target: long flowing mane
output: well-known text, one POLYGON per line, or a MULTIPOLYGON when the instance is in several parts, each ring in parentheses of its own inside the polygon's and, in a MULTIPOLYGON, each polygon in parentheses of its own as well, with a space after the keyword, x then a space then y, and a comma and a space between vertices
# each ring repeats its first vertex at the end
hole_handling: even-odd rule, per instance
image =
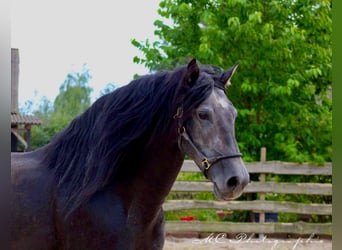
MULTIPOLYGON (((139 159, 150 143, 162 139, 170 128, 177 107, 182 104, 185 113, 189 113, 192 109, 200 104, 210 93, 214 85, 214 81, 200 81, 193 87, 182 84, 186 70, 185 65, 172 71, 160 72, 142 77, 100 98, 82 114, 73 120, 70 125, 57 134, 47 146, 43 148, 44 157, 42 164, 47 165, 53 172, 58 190, 66 197, 62 205, 65 212, 69 214, 93 195, 118 179, 125 178, 125 173, 135 173, 132 169, 139 163, 139 159)), ((215 75, 211 67, 207 67, 200 70, 206 74, 208 79, 209 74, 215 75)))

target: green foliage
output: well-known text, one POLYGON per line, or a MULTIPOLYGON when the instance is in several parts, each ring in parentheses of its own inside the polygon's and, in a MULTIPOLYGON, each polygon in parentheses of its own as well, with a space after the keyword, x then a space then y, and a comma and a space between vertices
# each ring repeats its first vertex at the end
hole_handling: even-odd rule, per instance
POLYGON ((202 173, 200 172, 195 173, 191 172, 180 172, 177 177, 177 181, 205 181, 206 179, 202 173))
POLYGON ((66 79, 60 87, 58 95, 52 104, 47 98, 43 98, 38 109, 32 113, 45 122, 40 126, 36 126, 32 127, 32 148, 35 149, 48 143, 54 135, 58 133, 60 130, 68 125, 70 121, 87 109, 91 105, 90 95, 92 91, 92 88, 88 86, 88 82, 91 78, 88 69, 83 68, 82 72, 71 73, 67 75, 66 79))
POLYGON ((156 28, 155 33, 160 39, 152 44, 149 40, 142 42, 133 39, 132 44, 144 53, 144 58, 135 57, 134 62, 143 64, 152 71, 171 68, 188 62, 190 58, 195 57, 205 64, 213 64, 226 69, 239 60, 240 68, 234 76, 233 83, 228 92, 229 97, 240 112, 236 122, 237 139, 246 161, 258 160, 260 148, 264 146, 268 148, 268 159, 302 162, 318 162, 331 161, 332 149, 332 103, 329 93, 331 86, 331 35, 332 29, 331 0, 321 0, 299 1, 289 0, 277 1, 215 0, 211 1, 197 0, 162 0, 158 12, 163 20, 156 20, 154 24, 156 28))

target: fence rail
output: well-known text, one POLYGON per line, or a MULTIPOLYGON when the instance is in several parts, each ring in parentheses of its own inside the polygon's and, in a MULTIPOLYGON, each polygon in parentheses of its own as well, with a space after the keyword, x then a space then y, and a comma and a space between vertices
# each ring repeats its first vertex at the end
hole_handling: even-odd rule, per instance
MULTIPOLYGON (((317 195, 332 195, 332 185, 328 183, 298 183, 268 182, 264 183, 256 182, 251 182, 244 190, 245 193, 261 193, 259 192, 268 193, 298 194, 317 195)), ((172 191, 189 192, 209 192, 213 190, 213 184, 209 182, 180 181, 176 181, 173 186, 172 191)))
MULTIPOLYGON (((303 164, 262 160, 261 162, 245 163, 249 173, 253 173, 260 174, 260 181, 251 182, 244 190, 245 193, 260 193, 260 200, 246 201, 227 201, 195 200, 168 200, 163 205, 164 211, 172 211, 192 209, 243 210, 259 213, 260 217, 260 222, 248 222, 238 223, 232 222, 170 221, 166 221, 166 232, 185 232, 189 231, 198 232, 214 232, 237 233, 258 233, 262 234, 279 233, 304 234, 313 234, 332 235, 332 223, 308 223, 300 221, 291 223, 269 222, 265 222, 265 212, 280 213, 285 213, 325 215, 332 215, 332 204, 307 204, 285 201, 271 201, 265 200, 265 193, 294 194, 319 195, 332 196, 332 183, 291 183, 266 181, 266 174, 285 175, 307 175, 332 176, 332 163, 327 163, 323 166, 314 166, 307 164, 303 164)), ((204 181, 176 181, 173 186, 172 191, 183 192, 212 192, 213 188, 212 182, 204 181)), ((182 167, 181 172, 199 172, 198 168, 192 161, 186 160, 182 167)))
POLYGON ((164 203, 163 207, 164 211, 172 211, 190 209, 218 209, 241 210, 247 210, 271 212, 281 213, 282 212, 302 214, 332 215, 332 208, 331 204, 305 204, 292 202, 278 201, 262 201, 258 200, 250 201, 230 201, 226 202, 214 201, 187 200, 186 200, 171 200, 164 203))
MULTIPOLYGON (((293 163, 277 161, 268 161, 266 162, 246 162, 245 165, 249 173, 258 173, 277 174, 281 175, 285 174, 290 175, 321 175, 328 176, 332 174, 332 163, 325 163, 324 166, 317 166, 306 163, 301 164, 297 163, 293 163)), ((182 166, 181 172, 200 172, 199 168, 195 164, 192 160, 185 160, 182 166)))

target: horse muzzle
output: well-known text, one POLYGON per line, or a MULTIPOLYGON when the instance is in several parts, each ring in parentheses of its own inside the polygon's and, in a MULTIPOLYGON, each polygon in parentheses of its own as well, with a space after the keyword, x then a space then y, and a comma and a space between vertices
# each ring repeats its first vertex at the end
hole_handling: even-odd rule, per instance
POLYGON ((215 195, 218 200, 224 200, 229 201, 238 198, 242 193, 244 189, 250 181, 249 175, 247 171, 245 166, 241 160, 242 159, 227 159, 215 164, 212 168, 208 173, 209 180, 214 184, 213 191, 215 195))

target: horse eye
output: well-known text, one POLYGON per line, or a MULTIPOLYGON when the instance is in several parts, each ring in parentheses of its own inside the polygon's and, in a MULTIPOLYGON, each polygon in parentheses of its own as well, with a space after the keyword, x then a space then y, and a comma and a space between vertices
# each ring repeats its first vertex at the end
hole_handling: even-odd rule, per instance
POLYGON ((202 120, 209 120, 209 114, 207 112, 201 111, 199 112, 198 113, 198 117, 202 120))

